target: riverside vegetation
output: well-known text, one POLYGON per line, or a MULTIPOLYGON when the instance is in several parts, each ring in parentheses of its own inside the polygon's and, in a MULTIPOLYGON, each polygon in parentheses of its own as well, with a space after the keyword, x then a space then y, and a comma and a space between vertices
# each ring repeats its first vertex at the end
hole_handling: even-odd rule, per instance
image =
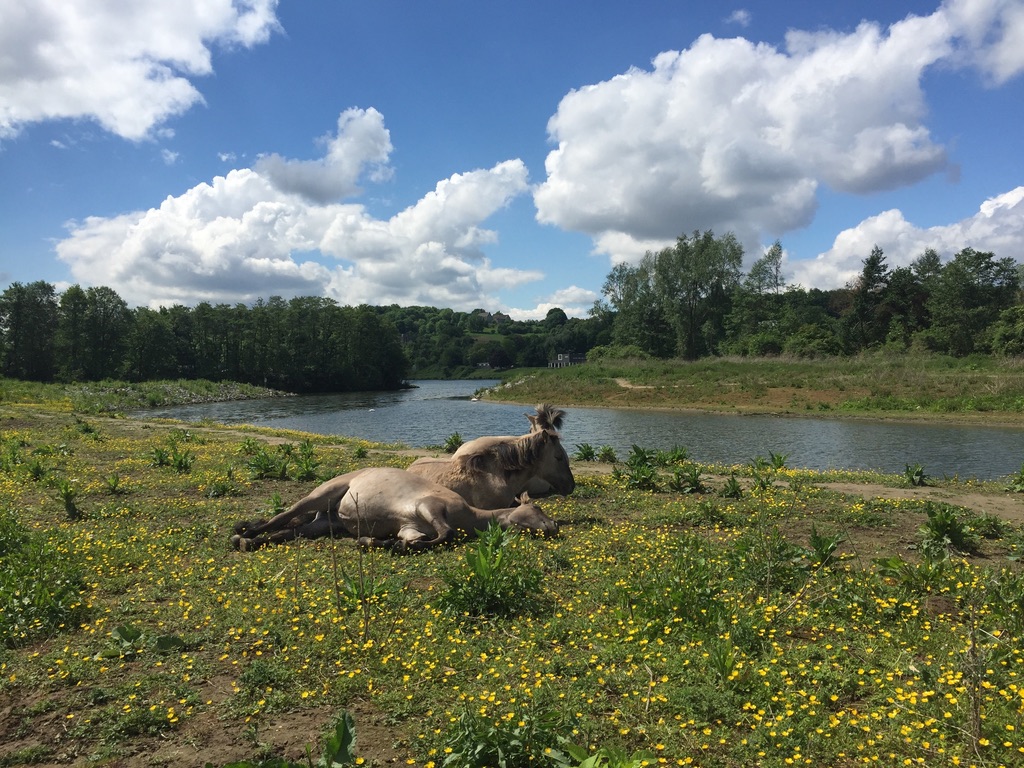
MULTIPOLYGON (((118 406, 97 390, 82 400, 62 389, 4 383, 0 410, 0 765, 245 766, 343 765, 623 767, 649 765, 1020 765, 1024 760, 1024 579, 1018 561, 1024 546, 1024 472, 997 482, 931 478, 919 465, 898 476, 789 468, 779 453, 731 467, 693 463, 684 447, 639 446, 613 465, 590 461, 608 452, 581 446, 576 458, 577 490, 571 497, 541 502, 563 531, 552 540, 490 532, 439 551, 408 557, 360 551, 347 541, 318 540, 238 554, 227 543, 234 521, 279 510, 323 479, 363 466, 405 466, 414 458, 399 446, 262 429, 109 417, 118 406)), ((663 386, 631 369, 607 372, 637 386, 663 386)))

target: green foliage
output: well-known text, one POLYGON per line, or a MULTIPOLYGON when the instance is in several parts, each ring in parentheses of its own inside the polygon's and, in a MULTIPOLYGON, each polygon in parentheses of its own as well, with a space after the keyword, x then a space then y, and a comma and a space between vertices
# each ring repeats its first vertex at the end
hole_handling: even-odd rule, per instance
POLYGON ((519 534, 504 530, 494 521, 466 548, 465 563, 469 567, 445 572, 444 577, 447 588, 441 599, 441 606, 447 613, 458 616, 470 616, 499 617, 512 616, 535 607, 541 593, 542 573, 538 567, 527 562, 524 555, 518 546, 519 534))
POLYGON ((77 502, 78 492, 72 480, 65 478, 61 478, 56 481, 57 498, 63 503, 68 520, 77 520, 81 518, 81 512, 77 506, 77 502))
POLYGON ((566 716, 558 709, 535 703, 509 720, 486 715, 465 708, 449 727, 445 735, 444 750, 447 754, 442 765, 454 768, 525 768, 529 766, 547 766, 554 768, 568 767, 567 757, 558 748, 560 731, 565 730, 566 716))
POLYGON ((810 538, 810 547, 808 551, 811 566, 818 568, 824 568, 831 567, 835 558, 835 553, 838 548, 846 539, 841 533, 835 533, 830 536, 819 533, 816 525, 812 525, 812 530, 810 538))
POLYGON ((743 489, 736 476, 735 472, 731 472, 719 494, 724 498, 737 499, 743 498, 743 489))
POLYGON ((111 642, 107 649, 101 651, 94 656, 95 660, 130 657, 149 649, 162 653, 180 652, 185 646, 184 640, 179 635, 151 635, 142 629, 133 625, 126 624, 115 627, 111 634, 111 642))
POLYGON ((320 461, 315 456, 315 448, 311 440, 307 439, 299 443, 298 455, 295 459, 295 479, 301 481, 312 480, 317 477, 317 471, 320 465, 320 461))
POLYGON ((907 483, 913 487, 921 487, 927 485, 927 479, 923 467, 919 464, 907 464, 904 475, 907 483))
POLYGON ((459 432, 454 432, 446 438, 443 445, 443 449, 446 453, 453 454, 463 445, 463 438, 459 432))
POLYGON ((668 488, 673 491, 684 494, 697 493, 704 493, 708 490, 701 478, 701 470, 698 464, 689 464, 682 467, 676 467, 667 483, 668 488))
POLYGON ((969 553, 977 551, 978 543, 978 536, 960 517, 953 506, 946 504, 927 502, 925 509, 928 519, 919 531, 922 537, 921 550, 927 559, 942 559, 948 557, 951 551, 962 553, 969 553))
POLYGON ((1008 485, 1006 490, 1017 493, 1024 493, 1024 465, 1023 463, 1021 469, 1016 473, 1010 476, 1008 485))
POLYGON ((580 461, 595 461, 597 458, 597 453, 594 447, 588 443, 576 444, 576 451, 573 455, 573 459, 580 461))
POLYGON ((8 647, 14 647, 64 631, 75 630, 88 613, 81 596, 85 588, 82 567, 51 545, 43 535, 27 532, 12 512, 3 509, 0 513, 0 560, 5 564, 0 570, 0 635, 8 647))
POLYGON ((617 457, 613 448, 607 445, 603 445, 598 449, 597 456, 597 461, 605 463, 617 463, 617 457))
POLYGON ((291 462, 290 451, 283 449, 283 445, 279 445, 273 452, 269 451, 266 445, 260 444, 252 455, 248 457, 246 464, 253 479, 264 479, 287 480, 289 476, 289 469, 291 462))

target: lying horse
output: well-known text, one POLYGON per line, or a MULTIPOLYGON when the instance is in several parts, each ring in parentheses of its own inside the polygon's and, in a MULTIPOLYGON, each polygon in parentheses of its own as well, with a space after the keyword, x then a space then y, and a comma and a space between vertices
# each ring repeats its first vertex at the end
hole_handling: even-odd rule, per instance
POLYGON ((564 418, 564 412, 547 405, 538 405, 535 415, 527 414, 532 430, 524 436, 487 436, 474 439, 464 444, 449 458, 420 458, 407 468, 409 472, 422 476, 453 490, 474 506, 486 509, 509 507, 521 493, 528 492, 535 497, 555 494, 568 495, 575 489, 575 482, 569 463, 569 458, 561 442, 558 432, 564 418))
POLYGON ((557 523, 546 515, 524 494, 514 507, 488 510, 473 507, 455 492, 424 478, 396 468, 366 468, 342 475, 322 484, 287 510, 266 521, 238 523, 231 541, 236 550, 253 551, 268 543, 282 543, 297 538, 314 538, 332 536, 356 538, 360 546, 384 547, 398 551, 419 551, 452 541, 458 531, 484 530, 494 520, 503 528, 515 527, 550 535, 557 533, 557 523))

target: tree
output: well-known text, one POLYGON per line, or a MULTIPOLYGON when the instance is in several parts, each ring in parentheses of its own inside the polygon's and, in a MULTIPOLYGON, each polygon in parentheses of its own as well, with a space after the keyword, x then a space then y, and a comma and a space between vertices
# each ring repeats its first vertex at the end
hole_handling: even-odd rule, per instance
POLYGON ((86 375, 89 380, 100 380, 119 376, 124 357, 124 346, 132 321, 132 313, 122 298, 112 289, 103 286, 89 287, 86 291, 87 304, 86 321, 88 344, 86 375))
POLYGON ((971 248, 965 248, 943 267, 935 283, 927 305, 932 319, 930 337, 939 350, 960 356, 987 349, 989 341, 987 333, 1002 311, 1013 305, 1020 283, 1016 262, 1011 258, 997 259, 991 252, 978 252, 971 248))
POLYGON ((57 331, 55 342, 57 365, 57 375, 60 380, 67 382, 79 381, 86 378, 89 337, 87 323, 88 300, 85 291, 76 283, 66 289, 60 297, 57 331))
POLYGON ((782 318, 785 299, 781 292, 785 286, 782 270, 783 251, 780 241, 776 240, 763 256, 755 261, 746 277, 733 290, 730 314, 725 318, 726 338, 723 349, 734 353, 755 355, 776 354, 781 351, 785 340, 782 318))
POLYGON ((740 280, 743 252, 742 247, 731 232, 717 239, 711 231, 695 232, 690 237, 680 236, 674 247, 662 250, 654 257, 654 290, 664 308, 665 316, 675 331, 677 353, 688 359, 695 359, 703 355, 715 353, 717 343, 724 338, 724 320, 728 313, 731 293, 740 280))
POLYGON ((883 311, 882 297, 888 283, 889 271, 882 249, 875 245, 869 256, 862 261, 863 267, 861 275, 852 290, 852 304, 847 319, 847 325, 851 342, 855 348, 862 349, 882 342, 888 330, 888 320, 883 311))
POLYGON ((3 375, 13 378, 44 382, 53 381, 56 369, 55 339, 58 322, 59 308, 54 286, 44 281, 37 281, 27 285, 17 282, 11 284, 0 296, 0 349, 3 375))
POLYGON ((614 343, 624 346, 633 345, 654 356, 669 357, 674 349, 674 337, 653 283, 654 254, 648 252, 637 266, 621 263, 614 266, 606 279, 602 291, 614 310, 612 337, 614 343))

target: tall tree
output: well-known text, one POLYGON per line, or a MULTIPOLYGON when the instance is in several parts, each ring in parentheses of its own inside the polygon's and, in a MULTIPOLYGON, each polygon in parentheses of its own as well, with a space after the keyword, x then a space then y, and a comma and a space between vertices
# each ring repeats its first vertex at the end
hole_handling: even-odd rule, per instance
POLYGON ((649 251, 637 266, 621 263, 614 266, 607 277, 602 290, 614 311, 612 338, 615 343, 622 346, 635 346, 656 357, 669 357, 674 351, 674 335, 665 315, 661 301, 655 290, 653 273, 655 264, 655 255, 649 251))
POLYGON ((1013 304, 1020 284, 1016 261, 1008 257, 997 259, 992 253, 966 248, 959 252, 942 268, 928 301, 928 308, 932 319, 930 336, 941 351, 960 356, 976 351, 985 351, 988 341, 986 333, 1002 312, 1013 304))
POLYGON ((66 289, 61 295, 59 304, 58 321, 55 343, 57 362, 57 375, 59 379, 68 382, 85 380, 89 357, 88 302, 85 290, 77 283, 66 289))
POLYGON ((869 256, 862 261, 863 267, 861 274, 852 290, 852 303, 847 320, 850 339, 855 349, 863 349, 883 341, 888 330, 888 320, 883 311, 883 293, 888 283, 889 271, 882 249, 875 245, 869 256))
POLYGON ((11 284, 0 296, 0 351, 2 355, 2 365, 0 369, 8 377, 34 381, 48 382, 53 380, 56 372, 55 339, 58 321, 58 303, 54 286, 44 281, 37 281, 27 285, 17 282, 11 284))
POLYGON ((724 338, 724 321, 729 309, 729 298, 741 275, 743 249, 732 232, 717 239, 711 231, 695 232, 690 237, 680 236, 674 247, 662 250, 655 256, 654 273, 654 288, 665 309, 665 314, 676 333, 677 353, 690 360, 716 351, 716 344, 724 338))
POLYGON ((86 375, 92 380, 118 377, 123 362, 125 342, 132 322, 132 314, 126 303, 113 289, 103 286, 96 286, 86 289, 87 304, 87 325, 89 334, 88 359, 86 375))

